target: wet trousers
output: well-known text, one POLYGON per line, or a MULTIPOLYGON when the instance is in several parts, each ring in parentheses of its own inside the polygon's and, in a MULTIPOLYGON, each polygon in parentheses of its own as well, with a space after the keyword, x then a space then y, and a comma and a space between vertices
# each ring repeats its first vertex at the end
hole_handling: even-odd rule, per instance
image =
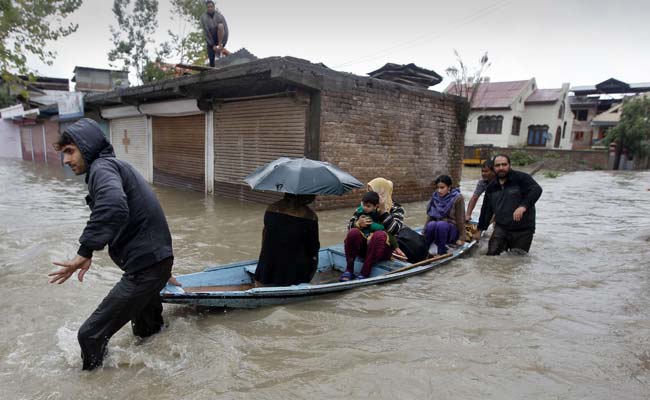
POLYGON ((369 276, 373 265, 381 261, 389 260, 392 254, 393 250, 387 243, 387 234, 383 231, 378 231, 374 232, 369 241, 359 229, 354 228, 349 230, 344 242, 346 261, 347 265, 345 270, 354 273, 354 261, 357 256, 364 258, 363 266, 360 273, 366 277, 369 276))
POLYGON ((169 257, 152 266, 133 273, 125 273, 120 280, 111 290, 96 309, 79 329, 78 336, 83 363, 83 370, 92 370, 102 365, 109 339, 127 323, 131 322, 134 335, 144 338, 159 332, 163 328, 162 305, 159 293, 166 284, 171 275, 173 257, 169 257))
POLYGON ((447 244, 457 242, 459 234, 455 225, 445 221, 431 221, 426 224, 424 232, 425 240, 428 249, 431 244, 435 243, 437 247, 437 254, 441 255, 447 253, 447 244))
POLYGON ((530 229, 521 231, 509 231, 504 229, 498 225, 495 224, 494 231, 489 241, 487 255, 499 255, 504 251, 513 250, 517 250, 525 252, 528 252, 532 243, 534 233, 534 229, 530 229))

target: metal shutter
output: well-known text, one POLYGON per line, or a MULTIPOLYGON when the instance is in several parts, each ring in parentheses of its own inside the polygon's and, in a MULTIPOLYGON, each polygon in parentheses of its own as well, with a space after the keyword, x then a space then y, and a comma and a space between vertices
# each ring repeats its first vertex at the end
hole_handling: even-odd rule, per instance
POLYGON ((306 126, 308 110, 308 100, 283 97, 277 98, 253 100, 220 104, 215 108, 214 119, 214 193, 229 198, 267 203, 279 198, 279 194, 271 193, 254 192, 243 182, 243 178, 260 166, 282 156, 293 157, 304 157, 306 126))
POLYGON ((34 158, 34 151, 32 141, 32 127, 20 127, 21 142, 22 154, 22 159, 26 161, 32 161, 34 158))
POLYGON ((153 152, 153 183, 192 190, 205 191, 205 114, 178 117, 152 117, 153 152))
POLYGON ((62 159, 60 154, 53 148, 53 144, 58 141, 59 135, 59 123, 55 121, 46 121, 44 125, 45 127, 45 138, 46 142, 45 144, 46 150, 45 154, 47 163, 50 165, 62 166, 62 159))
POLYGON ((31 132, 32 142, 34 153, 34 161, 45 163, 45 153, 46 149, 45 144, 44 125, 39 124, 31 127, 31 132))
POLYGON ((111 137, 111 141, 117 158, 126 161, 132 165, 146 180, 151 181, 149 174, 149 147, 146 128, 147 120, 144 116, 114 119, 110 121, 111 137))

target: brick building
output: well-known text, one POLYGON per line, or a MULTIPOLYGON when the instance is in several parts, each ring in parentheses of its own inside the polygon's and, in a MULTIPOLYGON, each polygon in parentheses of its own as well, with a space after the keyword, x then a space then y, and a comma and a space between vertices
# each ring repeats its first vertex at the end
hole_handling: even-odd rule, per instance
MULTIPOLYGON (((273 57, 136 87, 87 96, 85 100, 86 109, 94 109, 110 122, 110 135, 118 157, 142 160, 139 169, 152 183, 182 187, 237 199, 264 202, 272 201, 278 195, 252 192, 242 179, 257 167, 281 156, 305 157, 332 162, 365 182, 380 175, 395 182, 395 200, 404 202, 428 199, 438 174, 448 173, 459 183, 464 136, 457 128, 455 113, 456 104, 464 99, 418 87, 340 72, 303 60, 287 57, 273 57)), ((347 206, 358 201, 358 194, 350 194, 340 198, 331 196, 319 198, 319 208, 347 206)))

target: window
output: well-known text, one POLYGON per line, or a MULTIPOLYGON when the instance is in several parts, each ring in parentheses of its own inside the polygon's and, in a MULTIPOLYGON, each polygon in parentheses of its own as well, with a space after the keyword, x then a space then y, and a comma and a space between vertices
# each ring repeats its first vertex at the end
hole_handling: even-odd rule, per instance
POLYGON ((577 110, 576 116, 578 121, 587 121, 588 117, 588 110, 577 110))
POLYGON ((560 106, 558 114, 558 119, 563 119, 564 117, 565 110, 565 106, 563 102, 560 106))
POLYGON ((582 131, 576 131, 574 140, 578 141, 579 140, 583 140, 584 136, 584 132, 582 131))
POLYGON ((518 117, 513 117, 512 131, 511 134, 515 136, 519 136, 520 132, 521 125, 522 119, 518 117))
POLYGON ((500 134, 502 129, 502 125, 503 117, 501 116, 480 116, 478 119, 477 133, 482 134, 500 134))
POLYGON ((548 125, 530 125, 528 128, 528 140, 527 142, 528 146, 533 146, 544 147, 546 146, 546 142, 548 138, 548 125))
POLYGON ((566 120, 563 125, 562 136, 563 140, 565 137, 567 124, 566 120))

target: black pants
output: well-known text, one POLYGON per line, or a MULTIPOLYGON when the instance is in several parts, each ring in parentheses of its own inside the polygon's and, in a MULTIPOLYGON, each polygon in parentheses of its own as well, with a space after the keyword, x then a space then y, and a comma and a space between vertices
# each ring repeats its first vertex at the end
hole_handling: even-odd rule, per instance
POLYGON ((170 257, 154 265, 134 273, 125 273, 79 330, 78 339, 81 349, 83 364, 83 370, 91 370, 101 366, 109 339, 127 323, 131 321, 134 335, 145 338, 160 331, 163 325, 162 310, 162 304, 159 293, 166 284, 170 276, 174 257, 170 257))
POLYGON ((518 231, 508 231, 497 225, 495 225, 494 231, 489 241, 487 255, 499 255, 504 251, 517 249, 526 252, 528 252, 532 243, 534 233, 534 229, 518 231))
MULTIPOLYGON (((215 62, 216 54, 213 48, 213 47, 208 44, 207 47, 208 56, 209 62, 211 67, 215 67, 215 62)), ((212 36, 213 37, 213 41, 215 45, 219 43, 218 40, 218 35, 215 31, 212 36)), ((226 45, 225 41, 221 44, 225 47, 226 45)))

